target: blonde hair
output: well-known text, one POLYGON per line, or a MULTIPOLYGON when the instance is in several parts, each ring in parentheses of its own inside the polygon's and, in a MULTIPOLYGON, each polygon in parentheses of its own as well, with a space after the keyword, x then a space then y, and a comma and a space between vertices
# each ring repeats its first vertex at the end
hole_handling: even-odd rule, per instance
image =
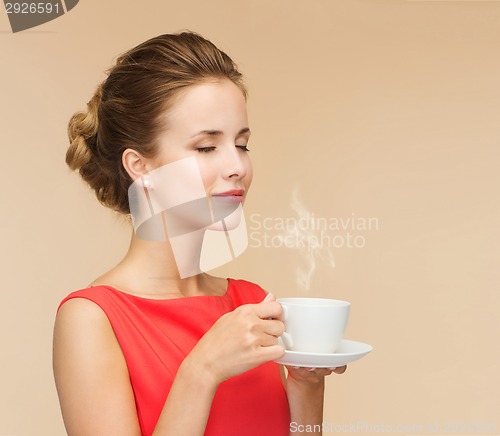
POLYGON ((206 39, 193 32, 183 32, 178 34, 166 34, 150 39, 118 57, 115 65, 109 70, 107 79, 100 85, 87 105, 87 111, 74 113, 69 122, 68 133, 70 144, 66 154, 66 163, 73 170, 78 170, 82 178, 91 187, 102 204, 124 214, 130 213, 128 201, 128 189, 132 181, 122 164, 121 156, 127 148, 134 149, 146 157, 153 157, 157 150, 155 140, 166 126, 161 120, 176 96, 183 88, 211 79, 229 79, 239 87, 246 99, 247 93, 240 73, 231 58, 206 39))

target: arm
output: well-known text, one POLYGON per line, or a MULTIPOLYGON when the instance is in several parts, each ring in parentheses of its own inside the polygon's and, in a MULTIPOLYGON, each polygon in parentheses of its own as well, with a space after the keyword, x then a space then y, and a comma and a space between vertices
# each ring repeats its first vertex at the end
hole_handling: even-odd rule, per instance
POLYGON ((287 365, 288 375, 285 384, 290 408, 291 420, 290 435, 306 434, 311 435, 322 435, 324 392, 325 385, 324 378, 334 372, 341 374, 345 371, 347 367, 314 369, 289 367, 287 365))
MULTIPOLYGON (((105 314, 96 304, 84 299, 74 299, 66 302, 57 314, 54 335, 54 373, 66 429, 70 436, 96 436, 114 434, 126 436, 139 436, 140 432, 133 393, 123 353, 105 314)), ((283 349, 277 343, 276 337, 282 333, 282 322, 266 319, 275 316, 282 309, 277 302, 264 302, 256 305, 244 305, 225 315, 218 320, 181 364, 154 432, 154 436, 178 434, 203 435, 214 395, 221 381, 283 355, 283 349)))
POLYGON ((121 349, 105 314, 95 303, 79 298, 67 301, 60 309, 57 315, 54 330, 53 369, 63 417, 68 435, 73 436, 102 435, 119 434, 125 436, 134 436, 141 435, 135 405, 134 395, 130 384, 128 371, 121 349))
POLYGON ((164 407, 152 436, 169 435, 178 435, 185 434, 202 436, 205 430, 213 398, 217 389, 218 385, 217 381, 207 372, 203 372, 196 369, 196 363, 186 357, 178 371, 164 407))
POLYGON ((223 381, 268 361, 282 357, 284 350, 277 342, 277 338, 283 331, 283 322, 268 319, 281 313, 281 306, 270 299, 275 298, 271 296, 259 304, 242 305, 233 311, 222 316, 199 342, 183 362, 180 367, 153 436, 159 435, 178 434, 203 435, 210 410, 210 406, 218 385, 223 381))

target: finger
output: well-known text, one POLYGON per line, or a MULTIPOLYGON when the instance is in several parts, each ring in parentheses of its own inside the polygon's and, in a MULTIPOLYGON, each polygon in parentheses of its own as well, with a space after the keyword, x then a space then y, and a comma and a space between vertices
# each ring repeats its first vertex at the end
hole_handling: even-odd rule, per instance
POLYGON ((321 368, 303 367, 299 367, 289 366, 298 373, 304 376, 315 376, 324 377, 329 375, 333 372, 331 368, 321 368))
POLYGON ((260 303, 255 305, 255 312, 258 317, 262 319, 270 318, 277 319, 282 319, 282 308, 281 304, 275 301, 263 301, 260 303))
POLYGON ((265 362, 278 359, 284 356, 285 351, 283 347, 279 345, 272 345, 270 346, 261 346, 257 351, 258 357, 261 362, 265 362))
POLYGON ((343 365, 345 366, 338 367, 333 370, 336 374, 343 374, 347 369, 347 365, 343 365))
POLYGON ((333 371, 329 368, 317 368, 316 371, 315 371, 318 376, 323 376, 321 377, 329 376, 333 371))
POLYGON ((265 334, 271 335, 275 337, 278 337, 282 335, 285 329, 283 322, 279 320, 271 319, 266 319, 261 321, 263 330, 265 334))
POLYGON ((262 302, 273 301, 277 300, 276 299, 275 296, 271 293, 268 293, 262 302))
POLYGON ((291 371, 289 370, 301 371, 305 371, 305 369, 304 368, 299 366, 295 366, 285 365, 288 370, 291 371))
POLYGON ((278 342, 278 338, 272 335, 263 335, 259 340, 259 345, 264 346, 271 346, 276 345, 280 342, 278 342))

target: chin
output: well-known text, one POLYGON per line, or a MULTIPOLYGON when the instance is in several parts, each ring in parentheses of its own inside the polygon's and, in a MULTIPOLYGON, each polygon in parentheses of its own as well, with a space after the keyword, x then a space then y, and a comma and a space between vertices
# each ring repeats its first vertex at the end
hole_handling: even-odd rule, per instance
POLYGON ((222 231, 227 231, 236 229, 240 224, 242 220, 243 213, 243 209, 240 203, 237 208, 230 213, 226 214, 222 216, 216 216, 216 221, 212 224, 206 228, 207 230, 222 231))

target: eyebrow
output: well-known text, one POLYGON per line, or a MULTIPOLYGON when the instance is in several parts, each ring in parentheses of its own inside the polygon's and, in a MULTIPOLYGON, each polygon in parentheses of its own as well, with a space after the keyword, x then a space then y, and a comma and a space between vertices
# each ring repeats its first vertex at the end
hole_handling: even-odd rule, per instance
MULTIPOLYGON (((219 136, 223 134, 223 132, 219 130, 203 130, 190 137, 193 138, 202 135, 215 136, 219 136)), ((246 128, 243 128, 239 131, 237 137, 246 133, 250 133, 250 129, 248 127, 244 127, 246 128)))

